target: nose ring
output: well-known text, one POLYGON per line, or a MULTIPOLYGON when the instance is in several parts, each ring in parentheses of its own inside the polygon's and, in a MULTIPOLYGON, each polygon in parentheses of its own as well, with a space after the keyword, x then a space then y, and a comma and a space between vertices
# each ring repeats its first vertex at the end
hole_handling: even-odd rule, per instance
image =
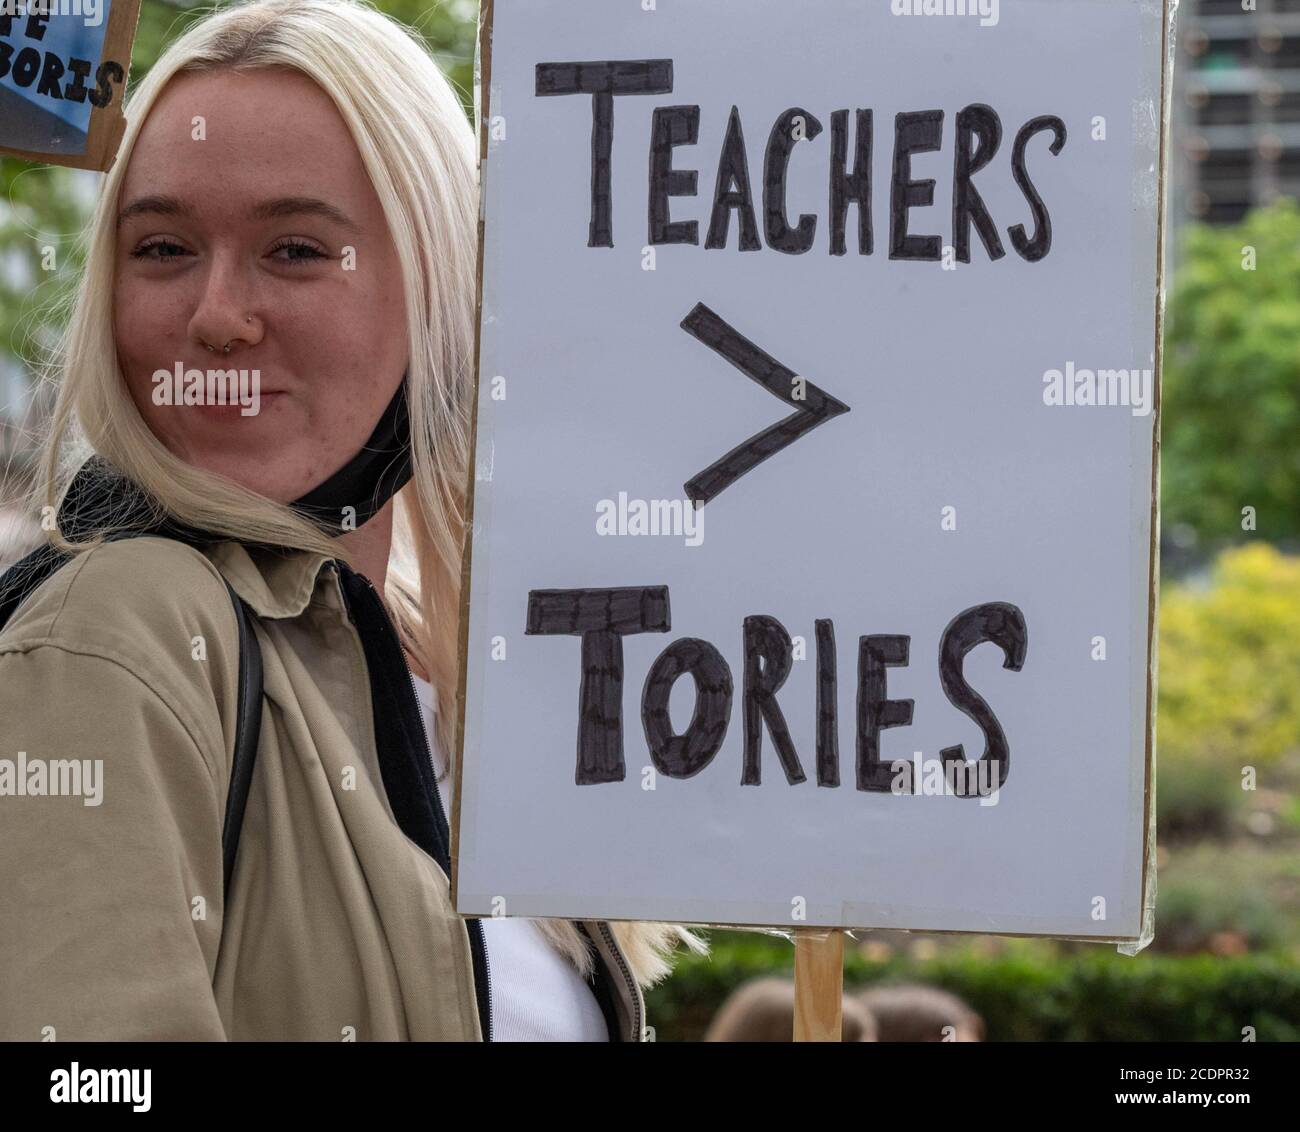
MULTIPOLYGON (((200 340, 209 352, 216 352, 217 348, 200 338, 200 340)), ((230 351, 231 343, 233 339, 226 342, 222 349, 223 354, 229 355, 230 351)), ((246 314, 245 320, 246 324, 251 324, 253 320, 253 314, 250 312, 246 314)))

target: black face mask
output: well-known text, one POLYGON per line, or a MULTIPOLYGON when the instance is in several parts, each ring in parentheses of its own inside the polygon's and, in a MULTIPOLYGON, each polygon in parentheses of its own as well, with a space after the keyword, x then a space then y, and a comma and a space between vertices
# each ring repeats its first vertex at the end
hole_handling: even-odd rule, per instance
POLYGON ((345 465, 325 481, 291 504, 293 509, 316 524, 327 534, 336 535, 343 531, 344 508, 355 508, 355 526, 359 528, 371 519, 411 478, 413 473, 405 376, 375 429, 361 450, 345 465))
MULTIPOLYGON (((413 476, 405 376, 367 442, 351 460, 325 481, 289 505, 331 538, 371 520, 413 476), (353 521, 344 526, 347 507, 355 510, 353 521)), ((59 511, 58 524, 65 537, 76 541, 108 526, 144 529, 191 543, 216 540, 220 537, 157 515, 157 510, 137 485, 125 479, 101 457, 91 457, 74 476, 59 511)))

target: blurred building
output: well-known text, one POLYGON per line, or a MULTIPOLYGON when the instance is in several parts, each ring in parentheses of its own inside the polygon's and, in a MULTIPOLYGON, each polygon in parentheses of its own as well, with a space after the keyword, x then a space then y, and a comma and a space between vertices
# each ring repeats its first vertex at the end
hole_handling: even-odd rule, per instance
POLYGON ((1239 221, 1251 207, 1268 203, 1280 196, 1300 196, 1300 0, 1182 0, 1177 17, 1178 56, 1173 90, 1170 219, 1174 226, 1191 219, 1220 224, 1239 221))

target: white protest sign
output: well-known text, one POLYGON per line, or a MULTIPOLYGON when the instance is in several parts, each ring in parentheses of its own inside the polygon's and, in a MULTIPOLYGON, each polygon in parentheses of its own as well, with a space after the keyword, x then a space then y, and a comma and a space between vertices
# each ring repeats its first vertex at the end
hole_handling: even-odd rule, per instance
POLYGON ((977 6, 861 0, 499 0, 485 12, 483 75, 484 224, 472 535, 454 885, 460 913, 759 925, 873 927, 1137 940, 1144 935, 1149 825, 1153 507, 1165 13, 1146 0, 1009 0, 977 6))

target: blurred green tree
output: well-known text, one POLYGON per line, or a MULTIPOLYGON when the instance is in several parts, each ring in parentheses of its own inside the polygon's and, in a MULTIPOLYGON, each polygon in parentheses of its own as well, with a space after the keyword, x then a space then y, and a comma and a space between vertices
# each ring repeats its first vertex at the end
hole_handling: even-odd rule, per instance
POLYGON ((1300 531, 1300 204, 1284 198, 1273 205, 1253 211, 1240 224, 1228 227, 1191 226, 1183 231, 1183 257, 1170 295, 1162 406, 1162 511, 1164 528, 1180 542, 1195 539, 1214 545, 1243 538, 1243 508, 1254 507, 1257 536, 1275 542, 1297 539, 1300 531))

